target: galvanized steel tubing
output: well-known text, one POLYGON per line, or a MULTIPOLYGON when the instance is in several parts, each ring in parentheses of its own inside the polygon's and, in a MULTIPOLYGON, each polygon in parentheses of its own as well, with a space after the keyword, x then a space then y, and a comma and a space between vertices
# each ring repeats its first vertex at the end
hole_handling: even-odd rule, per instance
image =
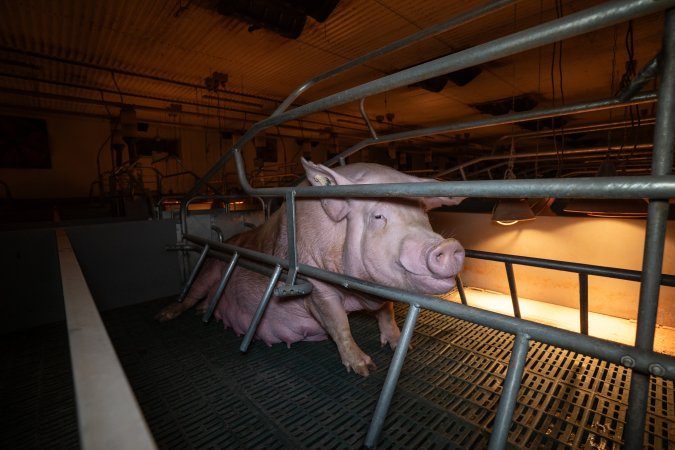
MULTIPOLYGON (((639 448, 643 431, 648 373, 675 380, 675 359, 652 351, 661 270, 668 199, 675 196, 675 177, 671 176, 673 131, 667 127, 673 123, 673 92, 675 88, 675 65, 671 54, 674 46, 672 13, 668 13, 662 65, 663 78, 659 98, 656 129, 653 176, 635 177, 588 178, 571 180, 523 180, 401 184, 254 189, 248 182, 241 152, 247 142, 264 129, 317 112, 376 94, 548 44, 675 6, 675 0, 621 0, 605 3, 523 31, 398 72, 284 112, 295 93, 270 117, 254 125, 225 156, 220 159, 186 196, 180 207, 184 233, 187 199, 194 194, 234 155, 241 184, 248 194, 261 196, 336 197, 472 196, 477 197, 554 197, 651 198, 646 241, 638 325, 637 347, 623 345, 430 297, 390 288, 305 265, 298 265, 298 273, 360 291, 412 305, 413 311, 421 307, 517 335, 518 344, 514 351, 497 418, 492 446, 503 447, 508 431, 509 412, 519 389, 526 350, 525 343, 531 339, 569 349, 634 369, 629 416, 625 434, 626 448, 639 448)), ((225 244, 213 243, 195 236, 184 234, 186 240, 227 252, 237 251, 243 257, 277 266, 275 279, 280 268, 293 269, 287 260, 225 244)), ((597 107, 610 107, 621 101, 611 98, 597 107)), ((402 139, 413 131, 389 136, 402 139)), ((296 91, 298 95, 312 84, 307 84, 296 91)), ((388 138, 372 138, 381 144, 388 138)), ((495 123, 481 125, 477 121, 473 126, 488 126, 495 123)))
MULTIPOLYGON (((261 131, 284 122, 386 91, 411 84, 451 72, 534 48, 571 37, 675 6, 675 0, 650 1, 646 0, 631 1, 623 0, 612 2, 608 2, 520 32, 404 70, 358 86, 273 116, 258 123, 248 130, 229 152, 221 158, 193 188, 186 196, 194 195, 234 154, 238 156, 245 144, 261 131)), ((243 161, 240 156, 237 160, 238 174, 244 190, 251 195, 284 195, 281 191, 254 189, 247 181, 243 161)))
MULTIPOLYGON (((632 367, 641 372, 648 374, 655 370, 665 378, 675 380, 675 358, 648 350, 638 349, 634 347, 568 331, 471 307, 430 296, 408 292, 302 264, 298 264, 298 274, 380 297, 409 304, 416 304, 423 308, 471 322, 476 323, 513 334, 526 333, 534 340, 563 348, 571 348, 580 353, 621 365, 632 367)), ((289 268, 288 260, 282 258, 225 243, 221 244, 198 236, 186 235, 185 239, 201 246, 209 244, 212 250, 228 253, 238 252, 241 259, 247 259, 274 266, 278 265, 285 269, 289 268)))
MULTIPOLYGON (((642 272, 644 277, 641 284, 636 337, 636 347, 642 350, 653 350, 659 295, 660 281, 663 259, 666 228, 669 206, 669 196, 652 198, 649 205, 642 272)), ((660 65, 661 69, 661 82, 659 88, 659 100, 657 104, 652 171, 653 176, 672 174, 673 154, 673 144, 675 140, 675 130, 673 126, 675 122, 675 8, 666 12, 660 65)), ((649 379, 647 375, 634 372, 631 381, 627 422, 624 431, 624 444, 626 449, 638 449, 642 447, 649 386, 649 379)))

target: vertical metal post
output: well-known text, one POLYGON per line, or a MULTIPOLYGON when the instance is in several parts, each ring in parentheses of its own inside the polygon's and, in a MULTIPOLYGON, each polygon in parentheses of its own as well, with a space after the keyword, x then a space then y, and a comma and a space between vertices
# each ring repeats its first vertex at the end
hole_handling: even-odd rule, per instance
POLYGON ((197 262, 193 268, 193 269, 177 300, 178 302, 182 302, 190 288, 196 277, 204 261, 209 250, 209 245, 206 243, 199 257, 197 262))
MULTIPOLYGON (((655 331, 667 220, 669 206, 668 199, 650 199, 643 262, 637 325, 636 344, 637 348, 652 350, 655 331)), ((657 107, 652 168, 652 175, 666 175, 672 173, 675 112, 675 9, 666 11, 660 69, 661 77, 657 107)), ((631 381, 626 425, 624 429, 624 448, 630 450, 642 448, 650 376, 633 371, 631 381)))
POLYGON ((409 308, 401 335, 390 365, 373 417, 364 445, 368 448, 375 448, 390 405, 397 382, 409 347, 413 332, 420 310, 420 306, 412 303, 409 308))
POLYGON ((512 421, 513 411, 514 413, 518 392, 521 384, 531 337, 523 333, 518 333, 515 338, 507 373, 504 383, 501 397, 496 414, 492 432, 488 446, 490 450, 504 449, 506 446, 508 434, 512 421))
POLYGON ((588 292, 588 274, 584 273, 579 273, 579 281, 580 303, 580 332, 585 335, 588 335, 589 331, 589 315, 588 292))
POLYGON ((296 225, 296 217, 295 198, 296 194, 295 190, 290 190, 286 196, 287 220, 288 248, 288 254, 289 266, 288 275, 286 281, 286 286, 290 287, 294 285, 296 280, 298 263, 297 254, 296 225))
POLYGON ((460 276, 460 274, 457 274, 455 278, 456 280, 456 284, 461 301, 462 305, 468 305, 467 299, 465 293, 462 280, 460 276))
POLYGON ((515 318, 521 318, 521 314, 519 306, 519 303, 513 267, 512 263, 508 262, 505 262, 505 267, 506 269, 509 286, 513 307, 514 313, 515 318))
POLYGON ((261 319, 272 296, 276 283, 277 283, 282 271, 282 267, 277 264, 267 287, 253 317, 240 346, 240 352, 246 352, 255 334, 258 325, 261 319))
POLYGON ((213 312, 218 301, 222 295, 228 281, 232 274, 237 262, 239 258, 239 254, 236 252, 234 252, 231 260, 226 270, 223 275, 217 288, 211 299, 209 301, 208 307, 202 318, 203 323, 207 323, 208 322, 213 312))

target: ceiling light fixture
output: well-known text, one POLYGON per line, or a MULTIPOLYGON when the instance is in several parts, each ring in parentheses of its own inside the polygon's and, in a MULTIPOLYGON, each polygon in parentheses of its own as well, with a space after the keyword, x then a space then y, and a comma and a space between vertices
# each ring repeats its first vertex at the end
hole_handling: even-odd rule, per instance
MULTIPOLYGON (((498 224, 508 226, 513 225, 519 222, 532 220, 536 217, 526 199, 510 198, 505 198, 497 201, 493 207, 492 220, 498 224)), ((515 155, 515 146, 513 138, 511 141, 510 156, 508 163, 508 167, 505 172, 504 177, 505 180, 513 180, 517 178, 513 171, 515 155)))
MULTIPOLYGON (((564 212, 582 214, 593 217, 616 218, 643 218, 647 216, 648 204, 647 200, 643 199, 571 199, 563 210, 564 212)), ((607 158, 602 162, 595 177, 610 177, 617 176, 615 161, 611 158, 607 158)))
POLYGON ((492 221, 505 226, 513 225, 519 222, 532 220, 536 218, 526 199, 501 199, 494 205, 492 216, 492 221))

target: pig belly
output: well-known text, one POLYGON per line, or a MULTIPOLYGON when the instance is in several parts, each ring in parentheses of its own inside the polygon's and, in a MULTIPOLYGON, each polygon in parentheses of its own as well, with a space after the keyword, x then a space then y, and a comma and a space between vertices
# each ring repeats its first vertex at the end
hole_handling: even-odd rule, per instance
MULTIPOLYGON (((328 335, 318 322, 306 310, 303 298, 284 298, 272 297, 260 322, 256 331, 255 337, 270 345, 283 342, 290 346, 293 342, 306 341, 319 341, 327 339, 328 335)), ((226 290, 214 313, 215 318, 221 321, 225 328, 231 328, 236 334, 241 335, 245 333, 249 326, 256 309, 262 297, 264 289, 269 280, 257 274, 242 270, 237 270, 229 282, 226 290)))
MULTIPOLYGON (((283 342, 289 346, 293 343, 301 341, 320 341, 328 338, 326 333, 317 321, 307 315, 303 305, 300 309, 290 303, 298 303, 298 300, 280 299, 273 296, 257 328, 255 337, 268 345, 283 342)), ((236 302, 224 297, 215 313, 215 317, 222 322, 225 328, 232 328, 236 334, 241 335, 245 333, 249 326, 260 298, 254 304, 243 306, 236 302)))

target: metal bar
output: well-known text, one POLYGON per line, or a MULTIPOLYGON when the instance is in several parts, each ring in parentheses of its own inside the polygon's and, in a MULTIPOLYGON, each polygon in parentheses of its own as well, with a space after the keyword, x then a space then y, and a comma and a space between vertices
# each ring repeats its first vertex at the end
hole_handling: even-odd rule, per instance
MULTIPOLYGON (((629 102, 622 102, 615 97, 588 102, 507 114, 501 116, 486 118, 463 122, 457 122, 426 128, 418 129, 378 136, 377 140, 373 139, 365 139, 327 161, 325 165, 332 166, 338 158, 345 158, 359 151, 367 146, 434 135, 475 129, 552 117, 592 112, 638 104, 655 102, 656 94, 651 92, 639 95, 629 102)), ((441 177, 447 172, 439 172, 441 177)), ((464 167, 460 165, 459 170, 464 167)))
POLYGON ((623 91, 619 93, 618 98, 624 101, 628 100, 640 91, 647 83, 655 78, 658 72, 659 62, 659 56, 657 55, 649 61, 637 75, 635 79, 623 91))
POLYGON ((523 333, 518 333, 515 338, 507 373, 503 386, 501 398, 497 410, 494 425, 487 449, 494 450, 506 448, 508 434, 512 421, 513 411, 514 413, 519 388, 520 388, 530 342, 530 336, 523 333))
POLYGON ((513 305, 514 315, 517 318, 521 318, 521 313, 520 311, 516 283, 512 263, 508 262, 505 262, 505 267, 507 275, 510 293, 513 305))
POLYGON ((119 361, 92 297, 70 242, 64 230, 56 229, 59 259, 73 375, 81 447, 88 450, 99 449, 153 449, 157 448, 135 397, 119 361))
POLYGON ((361 114, 368 128, 373 139, 377 139, 377 134, 373 127, 371 122, 365 110, 365 97, 360 100, 359 106, 361 114))
POLYGON ((286 286, 290 288, 294 285, 297 274, 297 268, 298 262, 297 253, 296 230, 296 219, 295 196, 295 192, 292 190, 286 194, 287 229, 289 269, 286 282, 286 286))
MULTIPOLYGON (((400 87, 507 56, 606 27, 637 17, 664 10, 675 5, 675 0, 664 0, 657 2, 650 0, 619 0, 612 2, 607 2, 495 40, 404 70, 329 96, 283 113, 273 115, 250 128, 225 156, 216 162, 203 178, 198 181, 193 188, 195 192, 209 179, 223 167, 231 153, 237 154, 243 149, 245 144, 261 131, 287 121, 400 87)), ((246 179, 243 159, 237 158, 237 167, 243 189, 250 194, 256 193, 246 179)))
POLYGON ((501 0, 489 2, 482 6, 420 31, 354 59, 338 67, 325 72, 305 82, 289 95, 278 107, 272 116, 280 114, 288 108, 301 94, 314 85, 319 82, 325 80, 376 58, 416 43, 426 38, 434 36, 503 8, 516 2, 510 0, 508 1, 501 0))
MULTIPOLYGON (((527 321, 437 298, 380 285, 367 281, 302 264, 298 264, 298 272, 303 275, 338 285, 346 289, 350 289, 384 298, 409 304, 416 304, 426 309, 513 334, 522 332, 524 326, 531 338, 540 342, 568 349, 626 367, 645 373, 657 371, 659 375, 667 379, 675 380, 675 357, 662 354, 652 351, 588 336, 538 323, 527 321)), ((198 236, 186 235, 185 239, 201 246, 208 242, 216 250, 227 252, 239 251, 242 257, 273 265, 287 267, 288 263, 285 259, 225 243, 211 242, 198 236)))
MULTIPOLYGON (((641 285, 635 346, 642 350, 652 350, 658 309, 660 283, 659 279, 663 263, 664 247, 669 205, 667 196, 656 200, 651 200, 649 205, 643 262, 643 279, 641 285)), ((671 173, 673 160, 673 144, 675 140, 675 130, 672 125, 675 121, 675 8, 666 12, 662 46, 661 77, 654 135, 654 148, 652 170, 654 176, 671 173)), ((626 425, 624 429, 624 448, 631 450, 642 448, 648 395, 649 376, 633 371, 630 390, 626 425)), ((653 375, 660 375, 653 370, 653 375)))
MULTIPOLYGON (((475 250, 465 250, 466 257, 502 262, 510 262, 516 264, 570 272, 583 273, 590 275, 607 277, 632 281, 641 281, 642 277, 642 272, 638 271, 600 266, 536 258, 513 255, 507 255, 475 250)), ((660 283, 665 286, 675 286, 675 275, 668 275, 661 275, 660 283)))
POLYGON ((455 278, 456 280, 456 284, 460 299, 462 304, 464 305, 468 305, 468 304, 462 281, 460 274, 457 274, 455 278))
POLYGON ((209 244, 207 243, 204 247, 192 271, 177 300, 178 302, 182 302, 190 288, 196 277, 204 261, 209 250, 209 244))
POLYGON ((255 313, 240 346, 240 352, 247 352, 250 344, 255 334, 258 325, 272 296, 273 291, 282 271, 281 265, 277 265, 255 313))
POLYGON ((391 402, 412 337, 414 329, 420 310, 420 306, 416 304, 410 304, 401 335, 395 351, 383 386, 380 395, 365 441, 366 448, 375 448, 391 402))
MULTIPOLYGON (((509 153, 493 155, 487 155, 476 158, 446 170, 434 174, 434 177, 441 177, 470 166, 486 161, 513 159, 538 158, 548 156, 559 156, 561 151, 550 150, 545 151, 531 152, 526 152, 510 154, 509 153)), ((572 156, 593 154, 611 151, 619 151, 626 148, 626 151, 649 149, 653 148, 653 144, 641 144, 627 148, 624 146, 618 146, 608 147, 608 146, 583 149, 571 149, 565 151, 565 157, 572 156)))
POLYGON ((202 318, 202 320, 205 324, 209 321, 218 302, 223 293, 227 283, 230 278, 239 259, 239 254, 236 252, 234 252, 231 260, 226 270, 223 275, 215 292, 209 301, 207 309, 202 318))
POLYGON ((281 122, 296 118, 400 87, 407 86, 425 80, 532 49, 620 23, 630 19, 664 10, 675 5, 675 0, 664 0, 657 2, 650 0, 616 0, 598 5, 512 34, 489 42, 430 61, 331 95, 262 121, 259 125, 266 128, 281 122))
MULTIPOLYGON (((675 197, 675 176, 670 175, 662 176, 600 177, 579 178, 574 180, 565 179, 487 180, 417 183, 400 183, 295 187, 296 196, 312 198, 329 197, 402 197, 446 196, 520 198, 552 197, 565 198, 583 197, 590 198, 666 198, 675 197)), ((261 196, 283 196, 288 188, 261 188, 250 191, 261 196)), ((235 158, 239 161, 242 155, 236 151, 235 158)))
POLYGON ((589 316, 588 281, 588 274, 584 273, 579 273, 579 281, 580 303, 580 332, 585 335, 589 335, 589 316))

